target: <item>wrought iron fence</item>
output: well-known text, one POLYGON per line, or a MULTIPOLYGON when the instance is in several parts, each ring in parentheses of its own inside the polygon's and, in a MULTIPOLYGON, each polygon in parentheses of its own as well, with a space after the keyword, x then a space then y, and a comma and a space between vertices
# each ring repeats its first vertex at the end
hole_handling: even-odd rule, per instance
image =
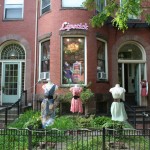
POLYGON ((59 130, 55 129, 51 130, 42 130, 20 129, 0 129, 0 149, 3 150, 38 150, 42 149, 47 150, 119 150, 117 149, 124 150, 122 149, 131 150, 149 150, 150 148, 150 130, 148 129, 144 131, 142 130, 124 129, 126 130, 112 130, 104 128, 100 130, 96 129, 91 129, 69 130, 59 130))

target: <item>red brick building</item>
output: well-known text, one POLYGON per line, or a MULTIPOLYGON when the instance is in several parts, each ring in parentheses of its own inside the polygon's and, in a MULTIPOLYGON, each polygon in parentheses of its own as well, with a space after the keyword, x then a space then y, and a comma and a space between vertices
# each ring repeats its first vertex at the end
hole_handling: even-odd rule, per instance
MULTIPOLYGON (((100 112, 105 112, 109 109, 108 102, 111 98, 109 91, 109 89, 118 83, 126 89, 125 99, 132 105, 146 106, 149 105, 150 98, 141 96, 141 81, 144 80, 150 82, 149 74, 150 74, 149 68, 150 62, 149 58, 150 52, 150 30, 148 24, 145 23, 143 16, 130 16, 129 29, 123 33, 119 31, 108 22, 101 28, 92 28, 88 20, 94 15, 95 11, 87 11, 82 5, 83 0, 74 1, 64 0, 36 0, 32 2, 28 0, 16 0, 16 2, 12 2, 12 0, 0 0, 0 12, 1 16, 0 29, 0 54, 1 98, 1 104, 14 102, 20 95, 22 89, 28 90, 28 99, 35 101, 34 95, 43 93, 42 86, 48 78, 54 83, 63 88, 69 87, 75 84, 81 83, 86 85, 90 82, 92 82, 91 90, 96 94, 95 100, 91 106, 93 111, 100 112), (12 101, 12 95, 14 98, 12 101)), ((146 6, 150 6, 148 0, 145 4, 145 12, 150 11, 146 6)))

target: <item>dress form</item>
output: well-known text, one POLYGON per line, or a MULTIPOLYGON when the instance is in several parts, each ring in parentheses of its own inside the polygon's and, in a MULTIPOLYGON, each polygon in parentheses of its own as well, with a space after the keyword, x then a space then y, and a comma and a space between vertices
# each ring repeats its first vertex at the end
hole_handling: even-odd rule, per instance
POLYGON ((116 83, 115 87, 112 88, 108 91, 112 93, 113 100, 114 99, 123 99, 123 94, 125 93, 125 89, 119 86, 121 85, 117 84, 116 83))
POLYGON ((124 107, 124 103, 123 102, 119 102, 121 101, 119 100, 123 98, 123 94, 125 93, 125 89, 119 86, 121 85, 117 84, 116 83, 115 87, 112 88, 108 91, 112 93, 112 98, 113 96, 114 101, 111 105, 111 110, 112 120, 117 121, 126 121, 128 118, 124 107))
POLYGON ((54 100, 53 96, 55 93, 56 89, 58 89, 58 86, 54 84, 49 80, 48 83, 45 84, 41 87, 44 89, 44 93, 46 97, 45 100, 44 98, 41 104, 41 115, 42 125, 44 129, 45 127, 53 124, 54 123, 55 115, 55 111, 54 100))
MULTIPOLYGON (((48 80, 48 83, 45 84, 41 87, 44 89, 44 93, 48 92, 52 87, 54 84, 54 82, 53 84, 51 80, 48 80)), ((55 91, 59 88, 57 87, 59 86, 55 85, 55 91)))

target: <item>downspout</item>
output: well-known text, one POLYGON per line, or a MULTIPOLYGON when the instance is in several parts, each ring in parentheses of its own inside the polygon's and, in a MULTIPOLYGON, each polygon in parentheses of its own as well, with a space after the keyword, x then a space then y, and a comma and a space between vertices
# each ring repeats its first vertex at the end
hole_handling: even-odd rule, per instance
POLYGON ((36 71, 37 59, 37 55, 36 57, 37 53, 37 42, 38 28, 37 29, 38 25, 38 0, 36 0, 36 7, 35 22, 35 57, 34 62, 35 60, 34 65, 34 79, 33 94, 33 111, 35 108, 35 101, 36 87, 36 71))

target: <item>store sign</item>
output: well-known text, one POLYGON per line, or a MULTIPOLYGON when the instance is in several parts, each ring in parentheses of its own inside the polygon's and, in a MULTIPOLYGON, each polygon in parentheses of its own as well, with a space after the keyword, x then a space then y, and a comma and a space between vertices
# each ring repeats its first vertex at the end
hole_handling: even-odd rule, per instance
POLYGON ((69 24, 68 22, 64 22, 61 27, 60 30, 63 31, 63 30, 70 31, 72 29, 77 29, 84 30, 88 30, 88 26, 87 23, 83 24, 82 23, 76 24, 69 24))

